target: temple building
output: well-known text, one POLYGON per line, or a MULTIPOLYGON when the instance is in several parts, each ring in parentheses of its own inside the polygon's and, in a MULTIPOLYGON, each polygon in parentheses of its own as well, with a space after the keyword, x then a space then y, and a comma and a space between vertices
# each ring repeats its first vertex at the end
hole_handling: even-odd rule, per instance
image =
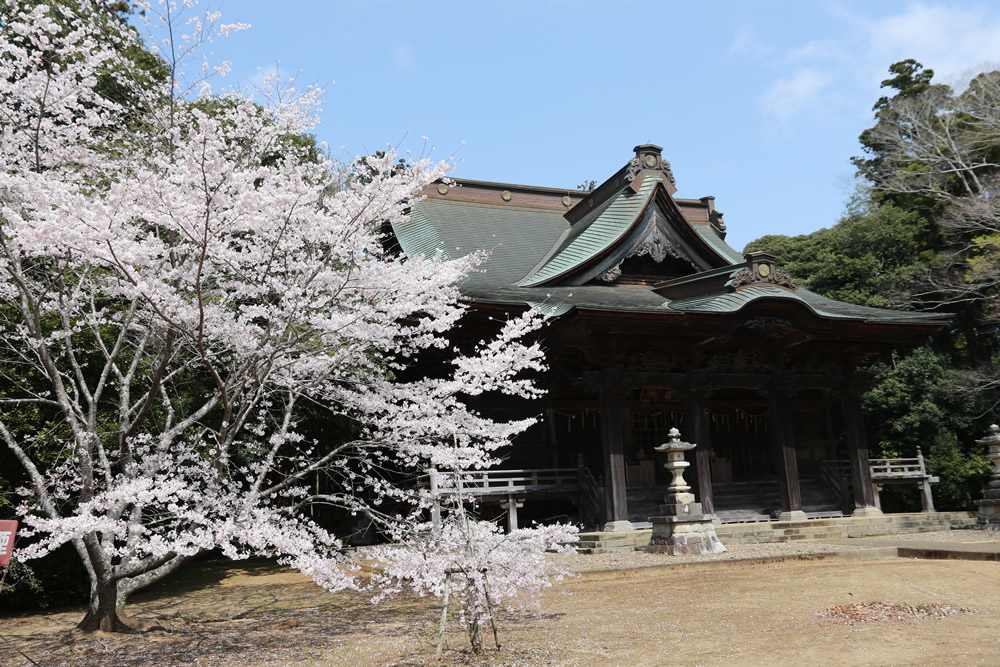
MULTIPOLYGON (((482 487, 494 486, 506 509, 542 519, 561 513, 606 530, 629 530, 653 514, 669 476, 654 450, 675 426, 696 447, 687 476, 700 504, 724 522, 879 514, 860 399, 867 386, 858 364, 873 356, 921 344, 947 324, 948 316, 870 308, 830 300, 799 287, 771 253, 741 254, 726 244, 726 226, 713 198, 677 199, 673 172, 656 145, 641 145, 621 169, 590 192, 464 180, 436 183, 412 209, 409 219, 393 227, 394 241, 408 257, 441 251, 451 258, 483 249, 489 258, 461 287, 472 307, 468 327, 470 337, 489 319, 537 306, 554 316, 541 333, 549 369, 540 382, 548 391, 541 404, 530 408, 542 421, 517 439, 502 466, 482 487)), ((482 406, 498 413, 525 409, 513 404, 482 406)))

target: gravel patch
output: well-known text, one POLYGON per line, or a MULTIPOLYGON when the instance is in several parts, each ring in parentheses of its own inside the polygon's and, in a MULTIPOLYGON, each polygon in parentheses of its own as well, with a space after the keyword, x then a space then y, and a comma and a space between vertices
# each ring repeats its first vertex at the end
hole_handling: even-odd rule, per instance
POLYGON ((817 613, 819 617, 828 619, 849 625, 853 625, 876 622, 906 621, 924 618, 938 619, 956 615, 976 613, 974 609, 968 607, 956 606, 940 603, 916 604, 906 604, 883 602, 870 602, 839 605, 817 613))
POLYGON ((905 533, 881 536, 875 536, 868 538, 856 538, 860 541, 883 541, 888 540, 904 542, 929 542, 952 543, 978 543, 982 542, 993 543, 1000 543, 1000 531, 972 529, 959 529, 928 532, 905 533))
POLYGON ((845 545, 797 541, 795 542, 752 544, 736 544, 727 546, 727 552, 720 554, 692 555, 674 556, 667 554, 638 551, 597 554, 548 554, 549 558, 554 562, 573 572, 581 572, 603 570, 618 570, 669 565, 694 562, 730 561, 759 558, 784 557, 865 549, 872 546, 867 544, 845 545))
POLYGON ((649 553, 641 551, 594 554, 548 554, 551 560, 572 572, 584 572, 606 570, 622 570, 697 562, 728 561, 763 558, 789 557, 816 554, 861 550, 883 545, 888 541, 897 542, 975 543, 984 542, 995 543, 1000 542, 1000 531, 987 531, 972 529, 962 529, 878 536, 851 539, 849 543, 826 543, 822 541, 798 541, 794 542, 726 545, 727 552, 719 554, 673 556, 661 553, 649 553))

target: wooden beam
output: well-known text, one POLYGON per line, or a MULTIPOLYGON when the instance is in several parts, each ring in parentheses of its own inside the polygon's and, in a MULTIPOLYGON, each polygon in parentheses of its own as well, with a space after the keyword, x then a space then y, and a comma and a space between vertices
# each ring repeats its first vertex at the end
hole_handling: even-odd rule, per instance
POLYGON ((778 519, 789 520, 806 519, 802 506, 793 425, 788 396, 783 387, 770 390, 769 397, 774 437, 774 448, 782 506, 782 512, 778 519))
POLYGON ((698 479, 698 495, 704 514, 714 514, 714 506, 711 473, 711 458, 712 448, 709 430, 705 412, 704 396, 700 392, 690 391, 685 398, 684 405, 684 420, 686 431, 683 435, 684 439, 697 445, 695 451, 698 479))
POLYGON ((605 514, 607 523, 628 522, 624 452, 621 418, 620 397, 616 389, 605 384, 600 391, 600 404, 602 439, 602 448, 605 472, 605 514))
POLYGON ((859 515, 880 513, 878 498, 873 484, 861 400, 860 391, 853 387, 843 392, 841 399, 845 422, 846 436, 855 501, 855 514, 859 515))

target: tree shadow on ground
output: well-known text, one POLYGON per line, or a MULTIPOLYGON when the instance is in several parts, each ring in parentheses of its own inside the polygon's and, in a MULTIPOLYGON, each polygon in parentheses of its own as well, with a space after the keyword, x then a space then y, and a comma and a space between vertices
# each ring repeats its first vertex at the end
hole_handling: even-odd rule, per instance
MULTIPOLYGON (((165 629, 136 635, 84 634, 72 628, 85 612, 82 608, 15 619, 3 634, 14 646, 40 664, 67 662, 86 665, 129 665, 203 663, 218 665, 237 665, 307 661, 332 654, 349 661, 355 638, 375 636, 399 657, 399 643, 425 637, 420 647, 432 645, 430 629, 434 628, 440 608, 438 600, 402 594, 384 604, 372 605, 370 592, 354 591, 328 592, 267 561, 231 563, 204 562, 140 595, 126 610, 132 616, 155 621, 165 629), (269 583, 252 584, 258 576, 269 583), (221 585, 236 576, 238 583, 221 585), (288 584, 280 577, 264 575, 287 575, 288 584)), ((414 665, 426 662, 413 653, 414 665)), ((369 664, 364 655, 352 662, 369 664)))

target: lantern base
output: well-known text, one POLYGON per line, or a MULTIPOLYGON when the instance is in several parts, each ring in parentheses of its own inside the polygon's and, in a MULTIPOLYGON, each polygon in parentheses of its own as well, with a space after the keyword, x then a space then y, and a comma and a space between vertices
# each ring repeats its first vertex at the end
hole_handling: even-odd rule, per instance
POLYGON ((1000 497, 994 498, 988 497, 984 499, 974 501, 978 508, 978 515, 977 528, 988 530, 995 530, 1000 531, 1000 497))
POLYGON ((697 517, 677 516, 649 517, 652 524, 652 533, 647 551, 658 553, 667 553, 673 555, 710 554, 724 553, 726 549, 717 536, 713 522, 716 516, 698 513, 697 517))

